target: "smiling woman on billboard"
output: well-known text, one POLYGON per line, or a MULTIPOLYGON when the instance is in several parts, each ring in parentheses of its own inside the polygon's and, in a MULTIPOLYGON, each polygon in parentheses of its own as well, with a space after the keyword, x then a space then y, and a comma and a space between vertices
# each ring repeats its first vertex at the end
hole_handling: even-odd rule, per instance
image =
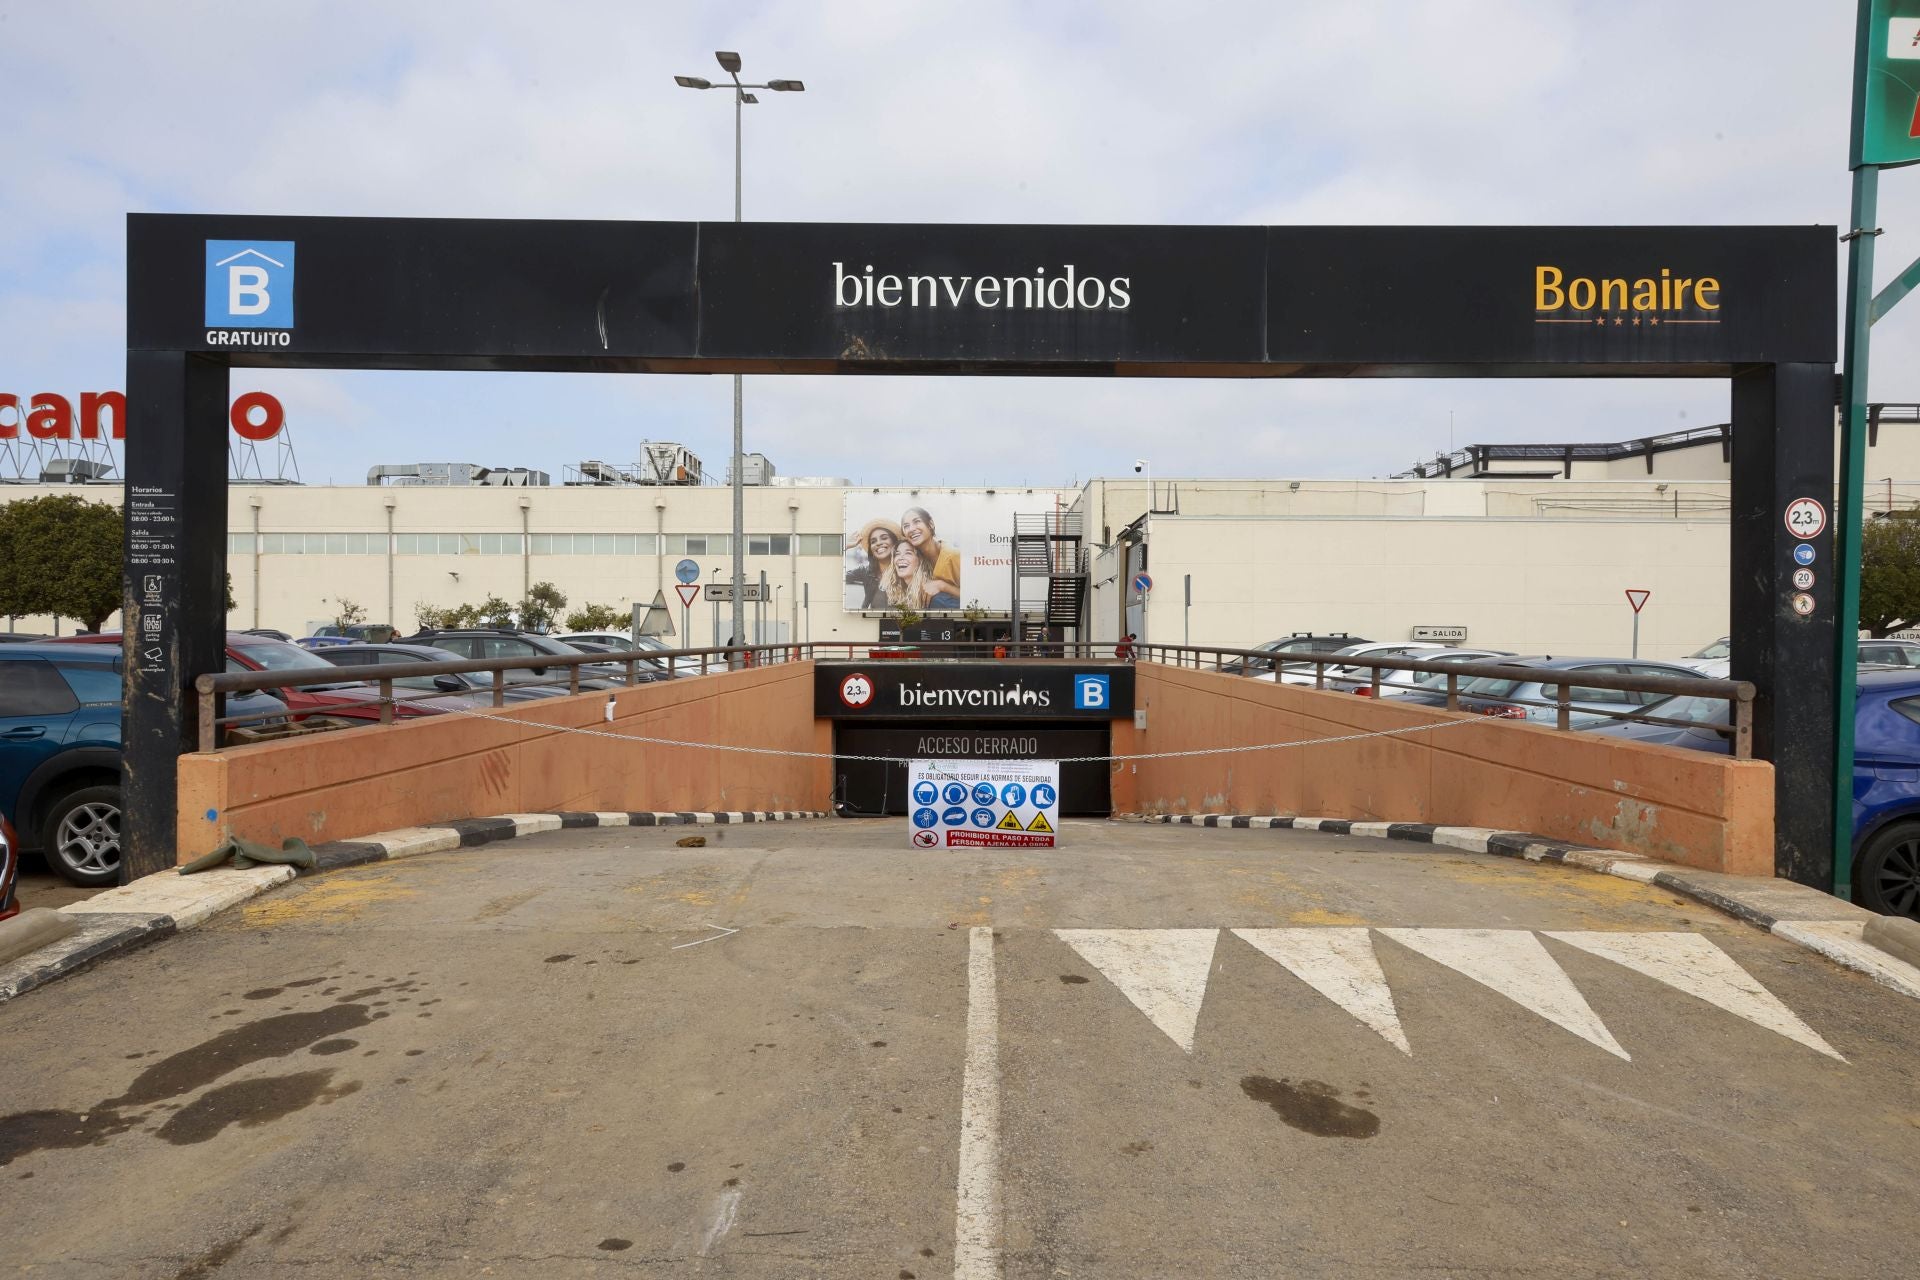
POLYGON ((923 507, 910 507, 903 513, 900 524, 903 539, 917 553, 927 579, 928 608, 959 608, 961 556, 957 548, 941 543, 937 537, 933 518, 923 507))

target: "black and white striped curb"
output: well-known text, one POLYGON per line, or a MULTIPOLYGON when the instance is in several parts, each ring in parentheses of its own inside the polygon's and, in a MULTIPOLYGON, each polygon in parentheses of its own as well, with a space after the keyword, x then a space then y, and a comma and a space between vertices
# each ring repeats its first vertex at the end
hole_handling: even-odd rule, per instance
POLYGON ((1299 830, 1396 840, 1576 867, 1666 889, 1684 896, 1870 976, 1890 988, 1920 1000, 1920 969, 1868 943, 1863 932, 1875 914, 1815 889, 1789 881, 1701 871, 1631 853, 1580 845, 1535 834, 1477 827, 1321 818, 1216 814, 1120 815, 1140 822, 1234 829, 1299 830))
MULTIPOLYGON (((297 878, 294 867, 258 866, 244 870, 224 867, 185 877, 168 870, 59 909, 79 927, 69 935, 0 966, 0 1004, 101 959, 198 926, 215 914, 297 878)), ((795 821, 829 817, 822 811, 571 812, 507 814, 404 829, 314 846, 316 866, 302 875, 387 860, 476 846, 562 829, 728 825, 795 821)))

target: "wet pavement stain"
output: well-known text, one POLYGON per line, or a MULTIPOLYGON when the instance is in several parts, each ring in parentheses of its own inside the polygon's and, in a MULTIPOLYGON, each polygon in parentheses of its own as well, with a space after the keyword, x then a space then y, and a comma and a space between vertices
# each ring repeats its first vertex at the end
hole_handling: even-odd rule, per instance
POLYGON ((158 1136, 174 1145, 190 1145, 209 1141, 231 1125, 247 1128, 259 1127, 315 1104, 325 1104, 360 1090, 360 1082, 348 1081, 336 1088, 328 1087, 334 1070, 326 1069, 274 1077, 248 1079, 215 1087, 169 1118, 159 1129, 158 1136))
POLYGON ((1380 1127, 1379 1117, 1373 1112, 1338 1101, 1340 1090, 1321 1081, 1305 1080, 1298 1083, 1261 1076, 1246 1076, 1241 1081, 1241 1089, 1250 1099, 1267 1105, 1290 1127, 1316 1136, 1365 1139, 1377 1135, 1380 1127))
POLYGON ((306 1013, 278 1014, 232 1028, 200 1044, 155 1062, 141 1073, 122 1096, 104 1101, 102 1107, 133 1106, 172 1098, 199 1088, 242 1066, 269 1058, 279 1057, 343 1031, 365 1025, 370 1019, 366 1006, 345 1003, 306 1013))
POLYGON ((677 1161, 668 1164, 666 1167, 668 1171, 676 1173, 683 1171, 686 1167, 686 1163, 677 1161))
POLYGON ((597 1248, 606 1251, 623 1251, 632 1247, 632 1241, 627 1239, 615 1237, 609 1237, 599 1242, 597 1248))
POLYGON ((544 962, 550 964, 566 962, 574 958, 573 953, 560 953, 546 958, 544 962))
POLYGON ((125 1115, 106 1107, 85 1113, 63 1110, 31 1111, 0 1117, 0 1168, 23 1156, 49 1149, 71 1149, 103 1144, 109 1138, 133 1128, 146 1118, 145 1114, 125 1115))
POLYGON ((309 1050, 310 1054, 316 1056, 326 1056, 346 1052, 358 1046, 359 1042, 351 1039, 329 1039, 314 1044, 309 1050))
POLYGON ((1062 984, 1075 985, 1087 984, 1090 980, 1085 976, 1074 974, 1063 974, 1059 976, 1059 980, 1062 984))

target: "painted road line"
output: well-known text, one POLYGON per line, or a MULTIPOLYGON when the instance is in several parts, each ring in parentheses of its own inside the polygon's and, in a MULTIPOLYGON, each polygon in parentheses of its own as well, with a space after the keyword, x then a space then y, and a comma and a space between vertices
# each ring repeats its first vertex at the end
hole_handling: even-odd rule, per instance
POLYGON ((1191 1054, 1219 930, 1209 929, 1055 930, 1056 935, 1112 983, 1182 1050, 1191 1054))
POLYGON ((1547 931, 1544 935, 1614 962, 1716 1006, 1839 1061, 1846 1059, 1714 943, 1696 933, 1658 932, 1547 931))
POLYGON ((1366 928, 1232 929, 1234 934, 1266 955, 1410 1056, 1411 1048, 1397 1015, 1392 996, 1366 928))
POLYGON ((1000 1085, 997 1042, 997 1000, 992 927, 980 926, 969 930, 968 1001, 965 1056, 963 1070, 955 1236, 955 1280, 995 1280, 1003 1274, 999 1153, 1000 1129, 1000 1085))
POLYGON ((1503 930, 1390 928, 1379 931, 1410 949, 1456 971, 1622 1059, 1631 1060, 1537 937, 1527 931, 1503 930))

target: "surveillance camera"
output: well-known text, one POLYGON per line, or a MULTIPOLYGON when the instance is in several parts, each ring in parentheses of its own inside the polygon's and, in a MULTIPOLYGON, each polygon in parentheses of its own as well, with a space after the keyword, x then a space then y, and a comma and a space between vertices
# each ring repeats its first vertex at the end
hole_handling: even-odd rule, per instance
POLYGON ((1144 470, 1145 462, 1137 460, 1134 464, 1134 470, 1136 474, 1140 473, 1144 470))

